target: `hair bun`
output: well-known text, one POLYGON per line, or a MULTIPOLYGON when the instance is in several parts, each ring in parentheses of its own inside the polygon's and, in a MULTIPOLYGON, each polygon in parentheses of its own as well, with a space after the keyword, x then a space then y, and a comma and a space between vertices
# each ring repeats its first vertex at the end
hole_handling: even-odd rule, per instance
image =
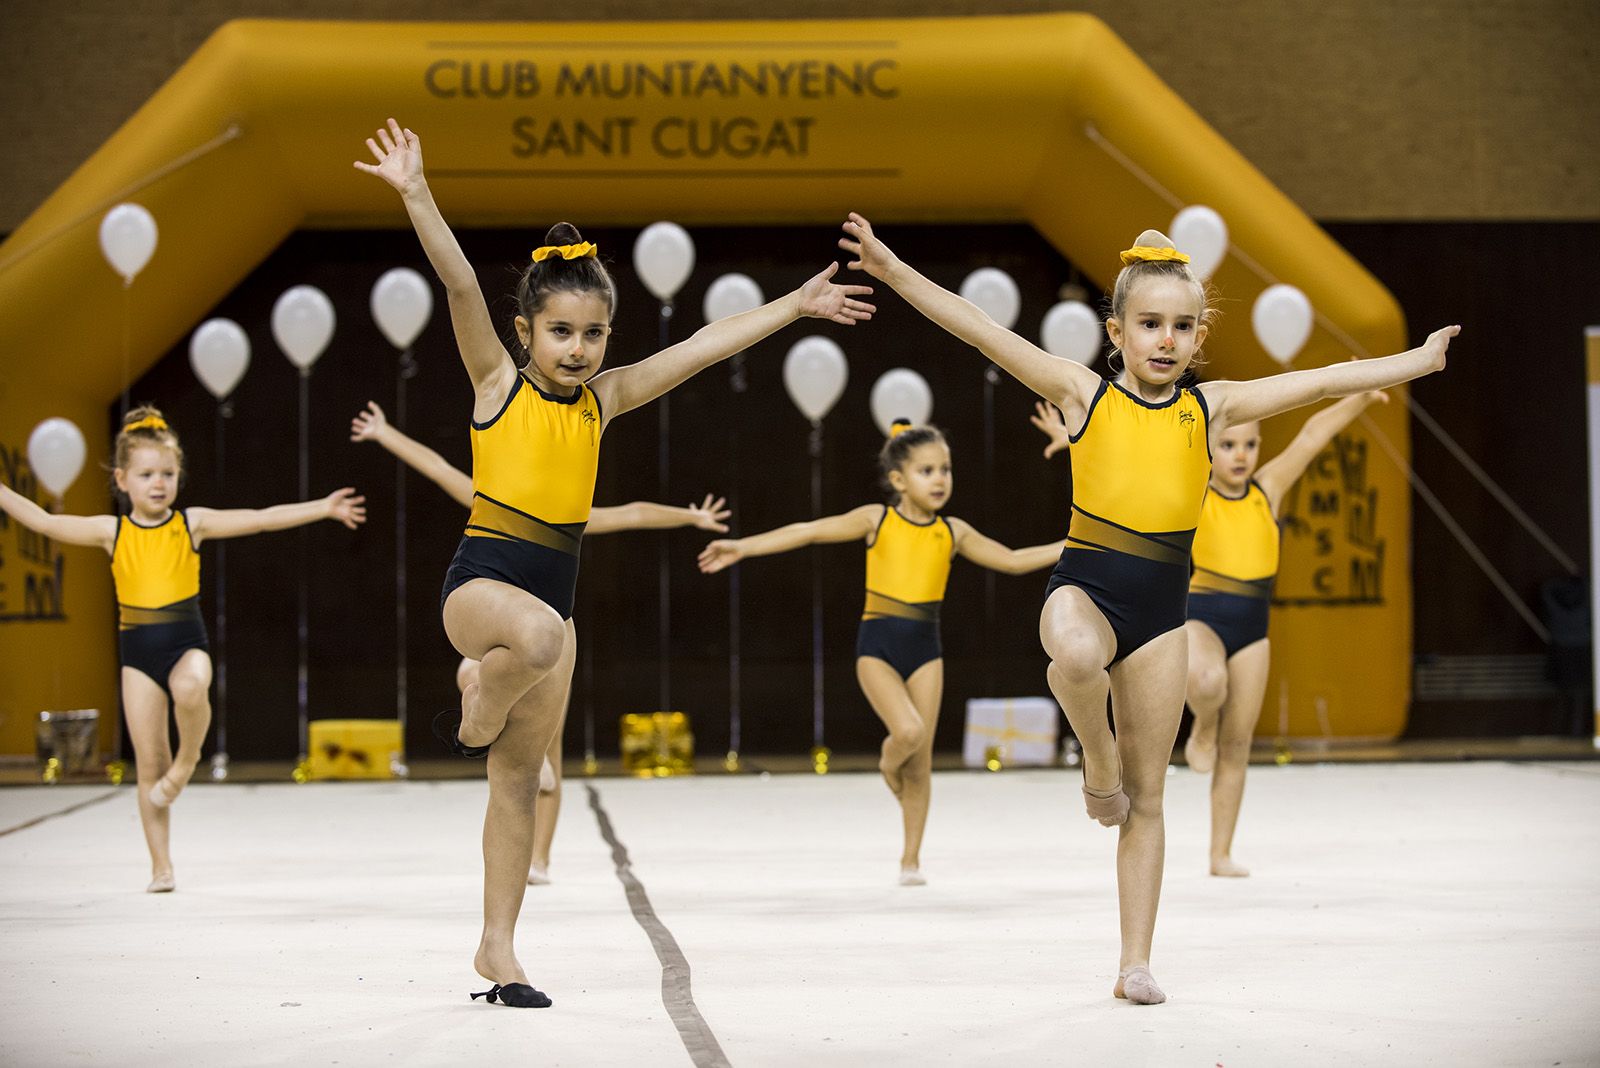
POLYGON ((1155 248, 1167 248, 1174 247, 1172 240, 1161 232, 1153 229, 1147 229, 1140 234, 1134 243, 1135 246, 1155 248))
POLYGON ((159 409, 152 405, 144 405, 131 410, 124 415, 121 430, 125 432, 137 429, 164 430, 168 429, 168 425, 159 409))
POLYGON ((577 227, 567 222, 559 222, 550 228, 545 237, 543 244, 549 246, 576 245, 582 243, 583 239, 577 227))
POLYGON ((892 422, 888 438, 892 439, 902 433, 912 428, 913 424, 910 420, 903 418, 898 418, 892 422))

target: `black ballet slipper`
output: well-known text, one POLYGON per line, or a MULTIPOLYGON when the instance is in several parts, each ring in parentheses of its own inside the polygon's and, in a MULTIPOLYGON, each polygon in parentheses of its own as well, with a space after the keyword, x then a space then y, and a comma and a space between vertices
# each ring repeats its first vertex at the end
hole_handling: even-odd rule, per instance
POLYGON ((432 730, 436 737, 455 755, 476 759, 486 758, 491 745, 469 746, 460 741, 459 732, 462 716, 460 710, 448 709, 439 713, 432 721, 432 730))
POLYGON ((549 1007, 554 1003, 548 996, 527 984, 515 983, 505 985, 495 984, 491 990, 470 994, 470 999, 475 1000, 482 997, 492 1004, 498 1001, 508 1007, 521 1007, 542 1008, 549 1007))

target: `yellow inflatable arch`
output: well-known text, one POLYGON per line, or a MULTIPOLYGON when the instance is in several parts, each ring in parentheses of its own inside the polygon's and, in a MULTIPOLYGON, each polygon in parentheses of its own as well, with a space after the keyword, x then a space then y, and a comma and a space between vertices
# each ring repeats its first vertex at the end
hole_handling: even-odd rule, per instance
MULTIPOLYGON (((0 475, 27 480, 22 454, 30 427, 50 414, 70 417, 89 437, 90 468, 108 452, 104 417, 122 382, 119 311, 130 301, 134 377, 168 349, 297 227, 404 227, 393 193, 352 168, 366 134, 392 113, 423 134, 434 192, 452 223, 483 226, 543 225, 556 212, 600 224, 833 224, 851 207, 887 223, 1024 219, 1102 285, 1114 276, 1117 251, 1145 226, 1165 227, 1180 203, 1209 204, 1228 221, 1233 250, 1214 279, 1235 310, 1209 345, 1214 374, 1251 378, 1276 369, 1254 341, 1244 312, 1270 279, 1299 285, 1319 312, 1319 326, 1298 361, 1304 367, 1403 347, 1404 320, 1388 293, 1201 119, 1095 17, 1063 15, 914 20, 609 23, 378 23, 235 21, 224 26, 0 248, 0 475), (158 253, 127 293, 98 253, 98 218, 121 199, 145 204, 161 225, 158 253)), ((1410 663, 1409 496, 1402 476, 1355 431, 1311 470, 1289 527, 1273 637, 1278 655, 1262 728, 1276 732, 1283 696, 1291 734, 1392 737, 1405 725, 1410 663)), ((56 547, 29 542, 15 526, 0 532, 0 752, 25 752, 37 709, 117 703, 109 568, 78 566, 64 591, 50 584, 56 547)), ((102 479, 81 477, 65 503, 72 512, 108 510, 102 479)), ((1385 434, 1406 449, 1404 405, 1392 404, 1374 414, 1385 434)), ((1292 415, 1267 428, 1267 450, 1282 447, 1301 419, 1292 415)))

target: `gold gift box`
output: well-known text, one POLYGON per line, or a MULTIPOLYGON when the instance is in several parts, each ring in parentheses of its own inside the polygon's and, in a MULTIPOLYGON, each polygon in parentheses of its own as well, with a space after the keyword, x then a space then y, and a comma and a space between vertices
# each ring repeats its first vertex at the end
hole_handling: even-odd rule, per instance
POLYGON ((402 763, 403 746, 399 721, 378 719, 323 719, 309 723, 309 752, 306 766, 307 778, 314 780, 339 779, 390 779, 395 777, 394 768, 402 763))

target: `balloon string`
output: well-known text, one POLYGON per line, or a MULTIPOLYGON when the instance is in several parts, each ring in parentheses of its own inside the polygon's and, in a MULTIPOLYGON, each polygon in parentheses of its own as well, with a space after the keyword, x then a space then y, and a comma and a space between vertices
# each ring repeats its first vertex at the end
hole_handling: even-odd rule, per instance
POLYGON ((0 273, 4 272, 42 248, 89 219, 101 216, 112 207, 148 186, 242 135, 244 129, 237 123, 232 123, 217 136, 144 176, 83 212, 31 242, 0 262, 0 273))
MULTIPOLYGON (((1514 500, 1443 428, 1407 390, 1404 398, 1409 410, 1418 420, 1502 507, 1572 575, 1579 573, 1575 564, 1514 500)), ((1093 123, 1084 123, 1084 134, 1149 189, 1177 209, 1187 205, 1101 134, 1093 123)), ((1349 352, 1363 358, 1370 358, 1373 354, 1351 335, 1313 305, 1312 312, 1315 322, 1349 352)), ((1225 250, 1264 282, 1270 285, 1279 283, 1279 279, 1230 239, 1225 250)))
POLYGON ((120 415, 124 422, 130 407, 131 380, 130 373, 131 351, 131 283, 125 283, 123 287, 122 328, 122 391, 120 415))
MULTIPOLYGON (((672 628, 669 547, 669 535, 663 530, 658 536, 658 624, 660 636, 659 679, 659 711, 671 711, 671 650, 672 628)), ((670 452, 670 392, 658 398, 658 500, 669 500, 670 452)), ((674 310, 671 301, 662 301, 659 314, 659 349, 665 349, 669 343, 671 318, 674 310)))

